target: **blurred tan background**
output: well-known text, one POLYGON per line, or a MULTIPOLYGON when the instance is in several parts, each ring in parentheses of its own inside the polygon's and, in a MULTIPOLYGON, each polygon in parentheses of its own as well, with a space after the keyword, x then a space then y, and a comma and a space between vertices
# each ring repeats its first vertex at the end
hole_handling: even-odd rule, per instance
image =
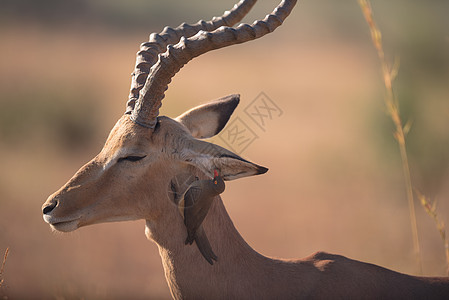
MULTIPOLYGON (((263 39, 210 53, 192 61, 174 79, 166 95, 161 113, 173 117, 198 104, 232 93, 241 93, 241 103, 231 120, 239 117, 259 136, 241 155, 271 169, 267 174, 228 183, 223 199, 236 226, 249 244, 264 255, 287 258, 304 257, 318 250, 337 253, 356 259, 374 263, 402 272, 416 274, 409 217, 398 150, 392 135, 393 127, 383 107, 383 88, 380 69, 367 26, 356 1, 300 1, 282 28, 263 39), (269 121, 263 131, 247 117, 243 110, 263 91, 283 111, 282 115, 269 121)), ((138 46, 153 31, 160 32, 165 25, 176 26, 185 21, 192 23, 202 18, 207 20, 232 7, 234 1, 92 0, 3 0, 0 7, 0 254, 10 247, 0 295, 15 299, 37 298, 56 299, 170 298, 157 247, 144 237, 144 221, 103 224, 81 229, 71 234, 53 234, 41 216, 41 206, 47 197, 67 181, 79 167, 99 152, 109 131, 124 111, 138 46)), ((408 142, 414 185, 431 198, 438 200, 438 211, 442 220, 449 225, 449 36, 448 1, 375 1, 373 9, 383 35, 388 59, 400 58, 400 67, 396 87, 404 120, 413 120, 408 142)), ((416 201, 416 207, 425 275, 444 275, 446 269, 442 242, 433 223, 416 201)), ((278 1, 260 0, 245 21, 251 22, 271 11, 278 1)))

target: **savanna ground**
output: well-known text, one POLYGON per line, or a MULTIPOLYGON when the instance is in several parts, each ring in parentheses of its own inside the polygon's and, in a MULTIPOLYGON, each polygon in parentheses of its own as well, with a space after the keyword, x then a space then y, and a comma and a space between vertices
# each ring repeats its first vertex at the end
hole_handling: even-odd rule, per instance
MULTIPOLYGON (((406 197, 399 154, 392 134, 393 126, 385 112, 380 67, 364 20, 356 1, 324 1, 299 1, 292 15, 276 33, 261 40, 210 53, 189 63, 175 78, 166 94, 162 114, 174 117, 193 106, 232 93, 241 93, 241 103, 231 120, 239 117, 259 136, 241 155, 271 169, 267 174, 228 183, 223 199, 235 225, 251 246, 265 255, 286 258, 303 257, 317 250, 332 252, 411 274, 417 273, 406 197), (243 111, 261 91, 269 96, 284 113, 268 121, 262 131, 243 111)), ((164 25, 176 26, 183 21, 194 22, 200 18, 208 19, 233 6, 233 1, 117 1, 22 1, 2 1, 0 12, 0 253, 10 246, 0 295, 12 298, 86 298, 170 298, 157 249, 144 235, 144 221, 103 224, 81 229, 71 234, 53 234, 41 216, 41 206, 45 199, 69 179, 80 166, 99 152, 109 131, 124 111, 136 51, 151 31, 161 31, 164 25)), ((395 55, 401 59, 396 85, 403 119, 414 121, 408 140, 413 183, 424 193, 438 202, 438 211, 444 223, 449 223, 449 39, 446 1, 376 1, 373 8, 390 60, 395 55)), ((443 245, 433 222, 416 202, 418 226, 425 275, 445 275, 446 270, 443 245)), ((262 17, 276 5, 276 1, 260 0, 246 21, 262 17)))

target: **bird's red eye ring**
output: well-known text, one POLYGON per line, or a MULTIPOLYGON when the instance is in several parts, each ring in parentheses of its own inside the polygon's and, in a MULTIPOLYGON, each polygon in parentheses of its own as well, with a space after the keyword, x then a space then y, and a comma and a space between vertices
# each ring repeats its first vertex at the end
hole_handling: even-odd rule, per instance
POLYGON ((216 181, 215 179, 214 184, 217 185, 217 180, 216 181))

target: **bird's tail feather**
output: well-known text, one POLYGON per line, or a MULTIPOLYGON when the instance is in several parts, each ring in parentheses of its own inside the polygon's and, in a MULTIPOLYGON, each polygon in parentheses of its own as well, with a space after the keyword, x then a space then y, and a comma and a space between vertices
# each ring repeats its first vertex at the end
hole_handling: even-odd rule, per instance
POLYGON ((211 246, 202 226, 200 226, 196 232, 195 241, 199 250, 205 259, 212 265, 214 260, 217 262, 218 258, 213 251, 211 247, 211 246))

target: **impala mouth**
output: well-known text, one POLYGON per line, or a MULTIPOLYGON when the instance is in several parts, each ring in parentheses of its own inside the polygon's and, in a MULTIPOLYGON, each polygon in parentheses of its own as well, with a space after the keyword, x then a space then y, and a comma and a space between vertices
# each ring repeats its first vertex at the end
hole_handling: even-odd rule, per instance
POLYGON ((43 217, 45 222, 49 224, 52 229, 57 231, 64 232, 68 232, 73 231, 79 228, 79 218, 74 219, 70 220, 59 220, 48 215, 44 215, 43 217))

